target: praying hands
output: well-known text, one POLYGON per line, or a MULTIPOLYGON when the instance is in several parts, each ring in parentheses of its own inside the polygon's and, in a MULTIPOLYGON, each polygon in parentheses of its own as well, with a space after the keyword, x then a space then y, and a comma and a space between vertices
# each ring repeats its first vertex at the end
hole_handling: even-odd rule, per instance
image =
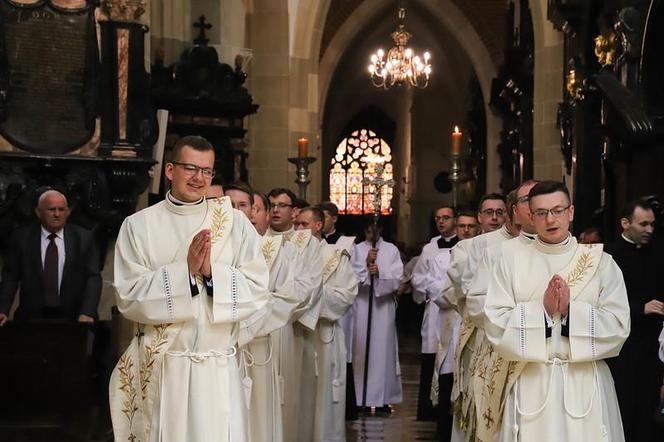
POLYGON ((569 308, 569 302, 570 292, 569 287, 563 278, 556 274, 551 279, 545 292, 543 300, 543 304, 547 314, 551 317, 558 312, 562 317, 567 316, 569 308))
POLYGON ((210 250, 211 252, 211 238, 209 229, 203 229, 194 236, 190 245, 187 257, 187 261, 190 273, 193 275, 201 275, 207 278, 211 278, 210 250))

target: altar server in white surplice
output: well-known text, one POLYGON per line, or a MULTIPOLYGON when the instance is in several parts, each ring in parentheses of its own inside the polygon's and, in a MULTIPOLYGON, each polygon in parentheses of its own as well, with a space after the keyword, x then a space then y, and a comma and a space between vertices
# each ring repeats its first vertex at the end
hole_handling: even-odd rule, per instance
POLYGON ((190 136, 179 140, 173 150, 172 161, 166 162, 165 173, 173 185, 164 200, 127 218, 121 227, 116 245, 114 266, 118 308, 125 317, 137 323, 136 335, 114 370, 109 386, 115 441, 137 440, 154 442, 207 441, 247 441, 247 415, 236 345, 239 322, 265 307, 267 301, 268 271, 260 246, 260 238, 246 216, 232 208, 229 198, 205 200, 204 196, 214 173, 214 149, 202 137, 190 136))
MULTIPOLYGON (((452 428, 452 419, 451 396, 453 384, 454 360, 462 319, 456 310, 442 295, 444 285, 447 279, 447 272, 451 259, 451 249, 446 249, 441 251, 430 269, 433 275, 444 275, 437 278, 430 278, 427 290, 431 300, 438 308, 438 337, 430 395, 432 402, 438 404, 437 417, 437 432, 439 440, 450 440, 452 428)), ((455 228, 459 241, 467 240, 476 236, 478 231, 478 224, 474 213, 462 211, 457 214, 455 228)))
MULTIPOLYGON (((323 293, 321 299, 320 315, 315 332, 315 344, 317 379, 314 414, 314 432, 312 441, 345 441, 346 350, 343 331, 338 321, 354 302, 358 288, 357 280, 350 263, 351 252, 354 246, 354 237, 339 236, 335 245, 322 241, 323 269, 323 293)), ((324 215, 319 208, 309 207, 301 210, 296 221, 296 228, 310 229, 316 238, 321 238, 324 215)), ((311 416, 307 412, 306 419, 311 416)))
POLYGON ((299 296, 301 301, 293 313, 291 325, 280 329, 279 338, 280 364, 279 372, 283 381, 283 404, 284 441, 310 440, 313 435, 313 415, 315 404, 316 372, 316 358, 314 346, 314 333, 320 311, 322 272, 321 242, 307 229, 294 231, 293 203, 296 198, 292 191, 280 188, 271 190, 268 196, 272 207, 270 228, 267 235, 272 236, 281 236, 293 245, 296 253, 295 258, 298 262, 294 285, 295 294, 299 296))
POLYGON ((280 330, 284 327, 292 327, 289 323, 295 310, 302 300, 295 293, 294 285, 295 281, 294 275, 300 270, 296 267, 300 261, 295 259, 296 252, 292 244, 284 240, 283 236, 269 236, 265 235, 269 225, 270 215, 268 198, 262 194, 251 194, 251 190, 243 186, 233 186, 229 193, 227 186, 227 194, 242 201, 234 201, 235 205, 241 207, 246 204, 247 195, 253 199, 253 209, 251 213, 251 221, 261 237, 261 250, 269 267, 269 299, 267 308, 241 322, 239 341, 242 353, 242 360, 246 374, 243 383, 248 400, 250 441, 255 442, 279 442, 283 440, 282 396, 279 366, 281 357, 278 347, 280 330))
POLYGON ((434 237, 424 247, 417 264, 413 270, 411 283, 413 288, 413 299, 416 304, 426 303, 421 328, 422 343, 421 348, 421 364, 417 411, 417 420, 435 420, 435 413, 430 396, 431 386, 439 337, 439 309, 435 303, 431 302, 431 295, 437 290, 431 291, 432 284, 436 286, 439 293, 446 273, 449 256, 449 251, 458 241, 455 228, 455 211, 452 207, 444 205, 436 209, 434 218, 436 226, 440 235, 434 237), (438 262, 443 259, 442 267, 438 262))
POLYGON ((380 237, 380 226, 375 233, 371 223, 365 230, 366 241, 357 244, 353 260, 353 268, 359 280, 359 291, 355 304, 354 327, 353 364, 357 405, 362 406, 363 402, 367 325, 371 279, 370 275, 374 274, 374 294, 372 304, 372 317, 369 352, 366 403, 367 407, 383 407, 383 411, 389 412, 388 405, 402 402, 402 391, 398 352, 397 334, 395 321, 396 307, 394 292, 398 289, 403 273, 403 265, 399 251, 393 244, 385 241, 380 237), (372 249, 372 240, 374 233, 377 237, 376 249, 372 249))
MULTIPOLYGON (((529 193, 529 203, 538 237, 531 246, 513 249, 512 253, 504 249, 500 261, 494 265, 485 303, 487 337, 504 358, 514 362, 508 374, 506 398, 499 441, 575 442, 580 441, 623 441, 624 437, 614 385, 609 369, 603 360, 617 355, 630 331, 629 307, 625 286, 620 269, 609 255, 598 244, 578 244, 568 229, 574 213, 566 187, 562 183, 546 181, 537 184, 529 193)), ((495 419, 501 416, 500 410, 488 408, 488 415, 495 419)))

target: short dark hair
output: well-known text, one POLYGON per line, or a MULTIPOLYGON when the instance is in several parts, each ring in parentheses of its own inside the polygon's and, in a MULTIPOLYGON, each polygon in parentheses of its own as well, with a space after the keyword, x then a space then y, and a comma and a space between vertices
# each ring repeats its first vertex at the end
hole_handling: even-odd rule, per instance
POLYGON ((275 198, 279 196, 280 195, 284 194, 288 196, 290 200, 290 204, 294 206, 297 199, 298 199, 294 192, 289 189, 285 188, 273 188, 268 194, 268 198, 271 197, 275 198))
MULTIPOLYGON (((373 222, 373 216, 365 216, 363 222, 363 231, 366 231, 373 227, 374 223, 373 222)), ((377 224, 378 232, 382 231, 383 227, 382 222, 378 220, 377 224)))
POLYGON ((591 234, 598 233, 596 234, 600 235, 600 231, 598 227, 592 226, 587 228, 581 233, 586 235, 591 234))
POLYGON ((248 195, 249 195, 250 199, 253 203, 253 196, 254 192, 252 188, 246 183, 242 182, 237 182, 229 184, 223 186, 224 194, 228 191, 231 190, 235 190, 240 191, 248 195))
POLYGON ((453 215, 453 217, 456 217, 456 210, 452 205, 446 204, 442 204, 438 206, 437 206, 434 211, 434 214, 438 212, 439 210, 444 209, 449 209, 452 211, 453 215))
POLYGON ((297 198, 296 196, 296 198, 293 202, 293 206, 297 208, 302 209, 309 207, 309 203, 305 200, 301 198, 297 198))
POLYGON ((314 219, 318 222, 324 222, 324 216, 323 212, 319 207, 313 206, 306 206, 300 210, 300 214, 304 212, 311 212, 313 215, 314 219))
POLYGON ((325 202, 321 202, 318 206, 322 211, 327 211, 330 215, 334 217, 338 217, 338 209, 337 205, 330 201, 323 201, 325 202))
POLYGON ((528 196, 529 198, 529 205, 534 197, 541 195, 552 194, 558 192, 562 192, 566 197, 569 202, 571 202, 570 194, 566 186, 562 182, 554 181, 542 181, 535 185, 530 191, 528 196))
POLYGON ((271 203, 268 197, 264 194, 260 192, 254 192, 253 196, 258 196, 259 198, 263 203, 267 211, 271 210, 271 203))
POLYGON ((477 212, 479 213, 480 212, 485 201, 492 200, 499 200, 503 202, 504 203, 506 203, 505 197, 500 194, 496 193, 488 193, 481 197, 480 202, 479 200, 478 208, 477 212))
POLYGON ((196 135, 190 135, 179 138, 171 150, 171 161, 177 161, 181 152, 184 147, 189 147, 197 151, 203 152, 210 151, 214 152, 214 147, 208 140, 203 137, 196 135))
POLYGON ((637 207, 640 207, 641 209, 655 211, 651 203, 644 199, 640 198, 631 201, 626 204, 623 208, 620 213, 620 219, 626 218, 631 222, 633 219, 634 213, 637 207))
POLYGON ((457 219, 463 216, 466 217, 471 217, 475 219, 477 219, 477 213, 471 210, 467 209, 461 209, 457 212, 456 216, 456 220, 457 219))

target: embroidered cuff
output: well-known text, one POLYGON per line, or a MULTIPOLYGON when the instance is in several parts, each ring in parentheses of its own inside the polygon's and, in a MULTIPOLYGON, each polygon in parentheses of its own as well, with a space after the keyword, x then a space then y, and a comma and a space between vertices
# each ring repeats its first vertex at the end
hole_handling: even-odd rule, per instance
POLYGON ((189 274, 189 280, 191 295, 193 297, 197 296, 199 294, 199 290, 196 281, 196 277, 190 273, 189 274))

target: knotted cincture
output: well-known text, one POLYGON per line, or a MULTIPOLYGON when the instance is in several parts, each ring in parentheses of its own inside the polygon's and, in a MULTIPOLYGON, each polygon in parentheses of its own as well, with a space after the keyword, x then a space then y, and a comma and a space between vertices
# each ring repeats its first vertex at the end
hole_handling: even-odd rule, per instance
POLYGON ((231 347, 225 351, 211 350, 204 352, 193 352, 189 350, 183 351, 168 351, 166 355, 174 357, 182 357, 189 358, 192 362, 199 363, 203 362, 208 359, 212 358, 216 358, 223 357, 230 358, 234 357, 237 353, 237 349, 235 347, 231 347))

